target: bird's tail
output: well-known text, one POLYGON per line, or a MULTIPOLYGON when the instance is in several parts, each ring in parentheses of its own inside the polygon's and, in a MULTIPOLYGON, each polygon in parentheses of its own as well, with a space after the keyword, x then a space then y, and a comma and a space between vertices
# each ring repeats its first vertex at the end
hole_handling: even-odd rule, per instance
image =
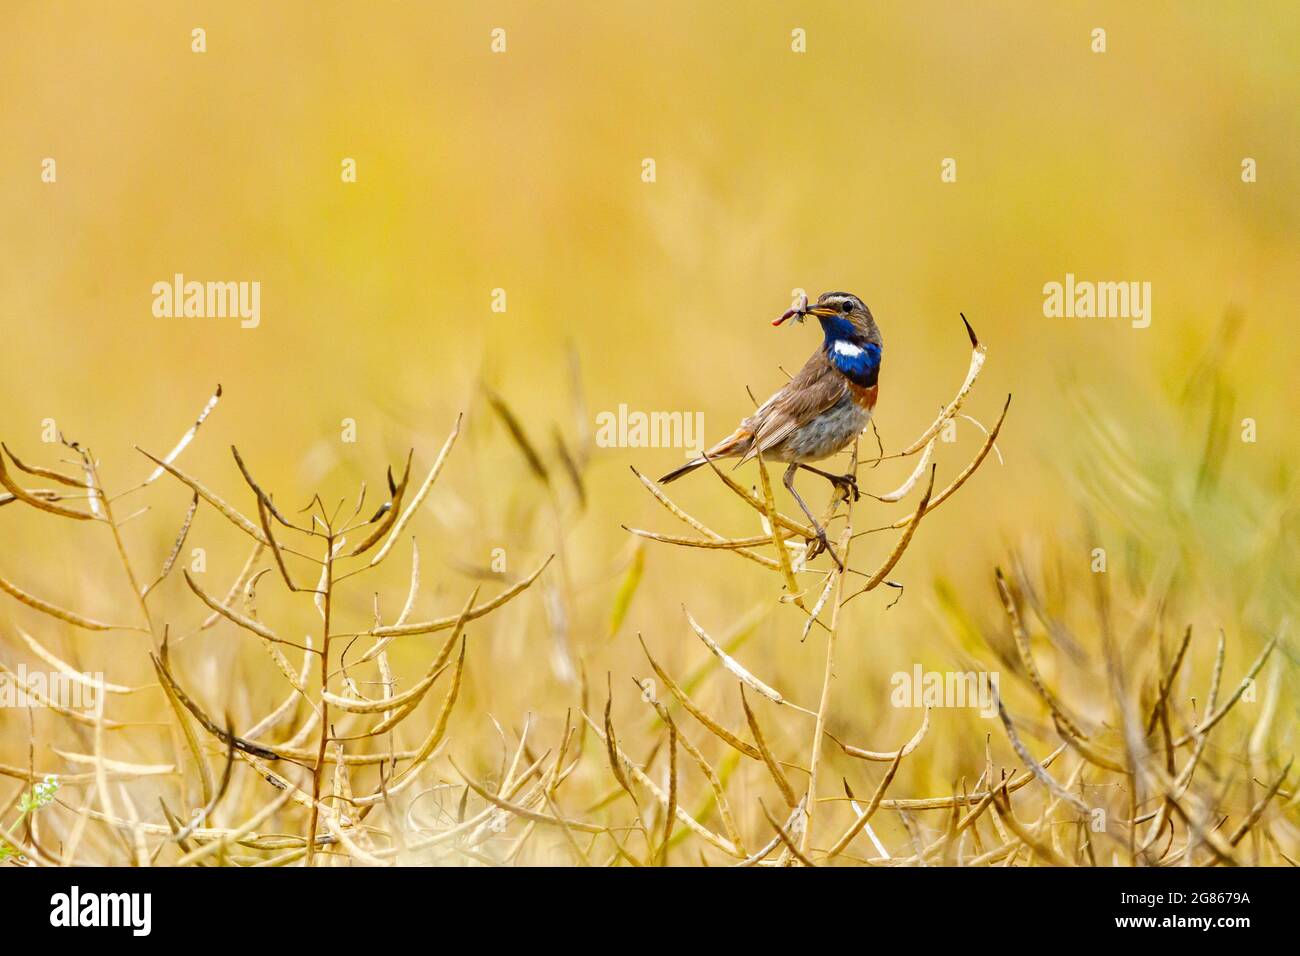
POLYGON ((660 484, 669 483, 707 464, 709 460, 734 457, 745 452, 752 437, 752 433, 742 427, 709 449, 705 453, 659 479, 660 484))
POLYGON ((670 472, 659 479, 659 484, 665 484, 671 482, 692 472, 707 463, 705 458, 699 457, 670 472))

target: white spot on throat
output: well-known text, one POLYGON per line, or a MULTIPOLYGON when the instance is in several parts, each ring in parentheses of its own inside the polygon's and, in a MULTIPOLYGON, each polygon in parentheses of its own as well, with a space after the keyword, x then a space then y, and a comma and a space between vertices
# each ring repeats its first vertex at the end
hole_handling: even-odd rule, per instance
POLYGON ((857 357, 864 353, 864 349, 850 342, 841 339, 834 342, 833 351, 841 355, 848 357, 857 357))

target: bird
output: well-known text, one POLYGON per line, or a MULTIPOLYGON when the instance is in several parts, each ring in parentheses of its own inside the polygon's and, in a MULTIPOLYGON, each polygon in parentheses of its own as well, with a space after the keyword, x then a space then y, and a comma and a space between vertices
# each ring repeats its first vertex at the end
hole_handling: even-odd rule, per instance
POLYGON ((796 489, 793 481, 800 468, 818 475, 855 498, 859 495, 855 474, 836 475, 808 464, 839 453, 853 442, 869 424, 878 399, 883 346, 882 335, 867 305, 856 295, 845 292, 825 292, 810 306, 805 296, 799 306, 790 309, 772 323, 775 327, 792 318, 801 323, 810 315, 820 320, 824 340, 796 375, 739 424, 738 428, 699 456, 660 478, 660 484, 670 483, 717 459, 739 458, 738 466, 761 454, 764 460, 789 463, 782 481, 811 523, 817 537, 816 552, 825 549, 842 571, 843 567, 827 539, 825 532, 796 489))

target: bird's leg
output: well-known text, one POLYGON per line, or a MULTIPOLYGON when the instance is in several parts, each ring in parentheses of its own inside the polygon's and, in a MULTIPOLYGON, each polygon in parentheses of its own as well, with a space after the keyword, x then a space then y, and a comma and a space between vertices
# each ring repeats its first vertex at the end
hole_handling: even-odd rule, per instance
POLYGON ((830 481, 834 487, 844 492, 846 499, 851 495, 853 502, 859 500, 860 496, 856 475, 852 473, 841 475, 835 475, 801 463, 797 466, 818 475, 830 481))
POLYGON ((784 474, 783 482, 810 522, 815 531, 817 544, 809 549, 807 557, 811 560, 823 549, 827 552, 841 572, 845 569, 829 542, 826 533, 796 490, 793 483, 799 467, 798 463, 791 463, 784 474))

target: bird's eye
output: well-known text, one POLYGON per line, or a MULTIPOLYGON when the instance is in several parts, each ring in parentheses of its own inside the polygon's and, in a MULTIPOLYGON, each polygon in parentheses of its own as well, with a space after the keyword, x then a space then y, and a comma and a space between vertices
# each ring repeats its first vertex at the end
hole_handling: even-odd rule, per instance
POLYGON ((841 305, 841 311, 847 314, 852 311, 853 307, 851 300, 844 300, 841 305))

